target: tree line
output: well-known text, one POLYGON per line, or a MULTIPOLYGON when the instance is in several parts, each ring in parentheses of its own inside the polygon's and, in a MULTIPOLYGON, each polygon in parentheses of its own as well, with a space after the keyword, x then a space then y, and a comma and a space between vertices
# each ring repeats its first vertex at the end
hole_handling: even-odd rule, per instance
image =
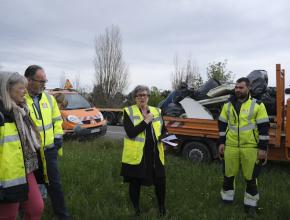
MULTIPOLYGON (((89 98, 92 103, 98 107, 122 107, 134 102, 130 94, 125 95, 125 92, 129 84, 129 68, 124 60, 122 50, 122 40, 120 30, 118 26, 112 25, 111 27, 107 27, 103 33, 96 37, 95 42, 95 55, 94 59, 95 77, 93 91, 87 94, 81 87, 80 89, 79 77, 76 77, 75 81, 76 89, 85 94, 89 98)), ((173 61, 174 65, 174 69, 171 75, 171 79, 172 89, 174 90, 179 89, 180 85, 184 84, 192 89, 197 89, 204 83, 197 65, 189 58, 187 60, 184 65, 181 63, 178 56, 176 55, 173 61)), ((221 82, 233 82, 233 73, 227 69, 227 60, 223 60, 225 61, 209 63, 207 70, 207 80, 212 78, 221 82)), ((149 100, 149 104, 155 106, 171 92, 168 90, 162 91, 156 87, 151 87, 151 96, 149 100)), ((61 81, 64 82, 64 77, 62 76, 61 81)))

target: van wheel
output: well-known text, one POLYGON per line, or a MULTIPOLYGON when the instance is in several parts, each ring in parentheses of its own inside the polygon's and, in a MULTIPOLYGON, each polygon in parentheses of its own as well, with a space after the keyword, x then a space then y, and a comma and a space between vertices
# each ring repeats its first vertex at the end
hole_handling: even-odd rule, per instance
POLYGON ((184 158, 192 161, 193 162, 209 162, 212 160, 210 152, 207 146, 207 145, 204 144, 200 142, 192 141, 187 143, 186 143, 182 151, 183 156, 184 158))

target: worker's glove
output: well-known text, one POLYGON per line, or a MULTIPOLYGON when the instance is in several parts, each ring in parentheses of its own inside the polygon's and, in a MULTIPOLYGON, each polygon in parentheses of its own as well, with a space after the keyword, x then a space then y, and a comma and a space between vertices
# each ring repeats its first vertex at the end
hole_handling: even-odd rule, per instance
POLYGON ((63 142, 62 138, 54 138, 54 146, 58 149, 60 149, 62 146, 63 142))

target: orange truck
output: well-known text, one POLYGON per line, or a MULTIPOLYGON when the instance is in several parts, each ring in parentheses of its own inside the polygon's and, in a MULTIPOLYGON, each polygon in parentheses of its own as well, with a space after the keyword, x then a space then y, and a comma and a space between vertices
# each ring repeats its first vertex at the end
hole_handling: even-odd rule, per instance
MULTIPOLYGON (((205 162, 218 158, 218 140, 219 136, 218 125, 218 121, 214 120, 193 118, 181 118, 164 116, 163 118, 167 129, 170 134, 176 134, 178 145, 173 148, 175 152, 192 161, 205 162)), ((290 98, 285 102, 285 70, 281 68, 281 64, 276 64, 276 114, 270 124, 270 136, 268 154, 268 160, 281 161, 290 161, 290 156, 289 152, 290 146, 290 98)))
POLYGON ((55 97, 57 102, 60 109, 63 120, 63 129, 65 134, 64 137, 75 137, 82 140, 86 139, 89 137, 97 137, 106 134, 107 128, 107 122, 100 111, 89 103, 88 101, 75 90, 71 89, 60 89, 58 88, 47 91, 55 97))

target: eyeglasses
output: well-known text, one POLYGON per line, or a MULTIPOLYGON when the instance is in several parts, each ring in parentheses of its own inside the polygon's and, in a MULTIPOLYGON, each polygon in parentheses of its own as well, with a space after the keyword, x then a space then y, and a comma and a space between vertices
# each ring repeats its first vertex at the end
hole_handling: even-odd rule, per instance
POLYGON ((31 78, 29 79, 31 80, 42 84, 45 84, 49 81, 47 80, 38 80, 31 78))
POLYGON ((145 97, 145 98, 150 96, 147 94, 138 94, 134 97, 140 98, 145 97))

